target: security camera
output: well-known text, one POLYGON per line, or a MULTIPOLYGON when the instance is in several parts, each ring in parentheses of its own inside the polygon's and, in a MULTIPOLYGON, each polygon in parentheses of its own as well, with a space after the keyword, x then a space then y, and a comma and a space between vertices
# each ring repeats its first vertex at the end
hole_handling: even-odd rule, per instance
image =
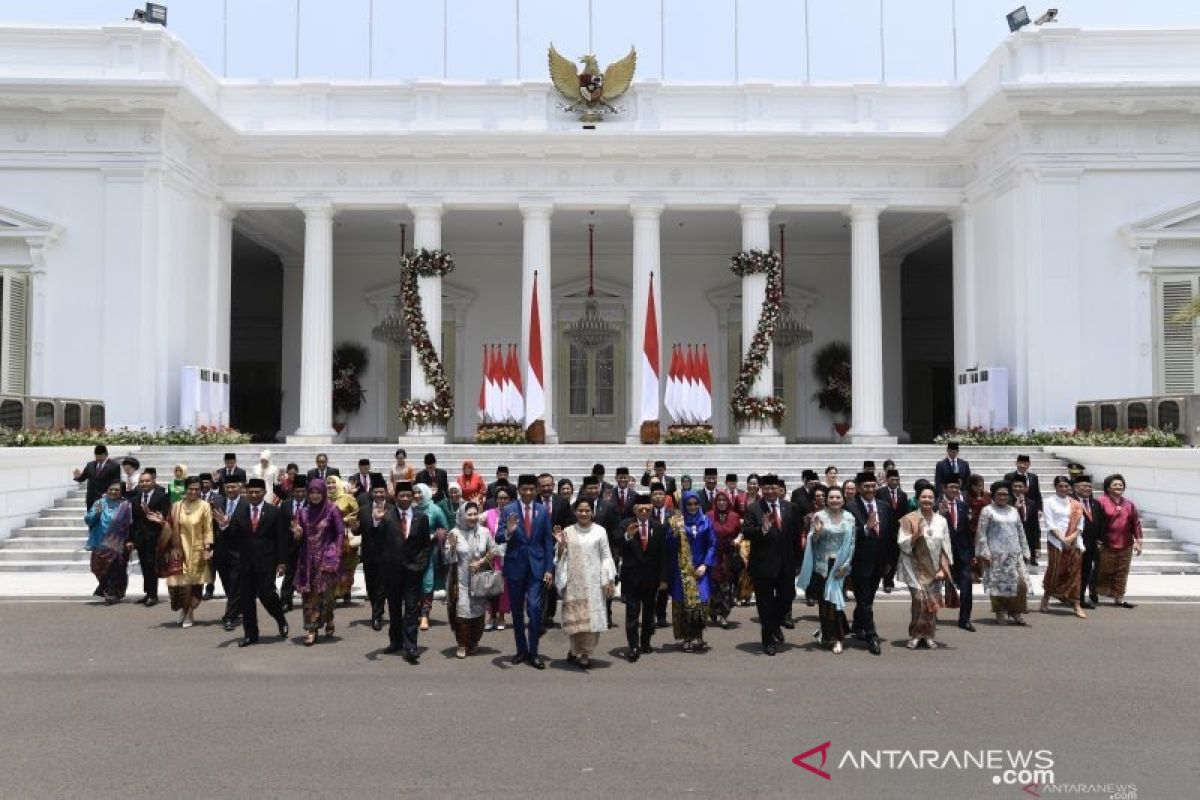
POLYGON ((1058 8, 1050 8, 1033 22, 1038 26, 1048 23, 1052 23, 1057 21, 1058 8))

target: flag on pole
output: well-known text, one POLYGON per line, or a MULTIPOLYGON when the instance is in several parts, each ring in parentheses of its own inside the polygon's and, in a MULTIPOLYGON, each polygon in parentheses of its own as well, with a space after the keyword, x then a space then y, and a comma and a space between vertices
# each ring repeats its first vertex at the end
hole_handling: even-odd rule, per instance
POLYGON ((659 385, 660 367, 659 336, 653 284, 653 273, 651 273, 649 286, 642 359, 641 408, 641 421, 657 421, 659 417, 659 385))
POLYGON ((693 345, 689 343, 685 360, 685 368, 686 404, 685 421, 689 424, 694 424, 698 421, 697 417, 698 405, 698 371, 696 363, 695 349, 693 345))
POLYGON ((680 366, 679 361, 679 344, 674 344, 672 348, 666 387, 664 395, 664 404, 673 422, 680 423, 680 416, 678 404, 678 379, 680 366))
POLYGON ((483 347, 483 354, 481 368, 481 380, 478 401, 478 415, 481 422, 487 423, 491 421, 488 415, 487 400, 488 366, 489 368, 488 353, 488 347, 485 343, 483 347))
POLYGON ((516 345, 509 345, 505 366, 505 393, 506 421, 516 423, 522 418, 523 408, 522 398, 520 389, 519 364, 516 345))
POLYGON ((534 422, 543 418, 545 407, 540 313, 538 299, 537 272, 535 270, 532 291, 527 352, 528 358, 525 386, 526 392, 524 415, 524 423, 527 429, 534 422))
POLYGON ((486 404, 491 422, 500 422, 504 416, 501 391, 499 384, 499 374, 497 366, 497 345, 493 344, 488 347, 488 360, 486 380, 486 404))
POLYGON ((700 378, 703 389, 700 410, 700 422, 704 424, 712 423, 712 380, 707 344, 704 344, 700 362, 700 378))

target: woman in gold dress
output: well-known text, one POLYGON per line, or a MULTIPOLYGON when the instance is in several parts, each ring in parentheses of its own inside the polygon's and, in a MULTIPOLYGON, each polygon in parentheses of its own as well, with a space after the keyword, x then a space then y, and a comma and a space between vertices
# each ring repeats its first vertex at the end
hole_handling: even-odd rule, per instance
POLYGON ((163 525, 157 548, 168 563, 182 562, 182 572, 167 576, 166 580, 172 609, 179 612, 178 623, 185 629, 194 625, 194 612, 201 601, 204 586, 212 580, 211 560, 213 543, 213 529, 210 504, 200 499, 200 482, 198 478, 186 478, 183 499, 173 504, 169 518, 164 519, 160 512, 147 512, 147 520, 163 525))
POLYGON ((339 476, 328 476, 326 480, 328 491, 328 499, 341 513, 346 534, 343 544, 343 551, 339 574, 339 582, 334 596, 348 603, 355 578, 356 571, 360 560, 359 551, 361 536, 357 534, 358 526, 358 502, 352 495, 344 490, 344 484, 339 476))

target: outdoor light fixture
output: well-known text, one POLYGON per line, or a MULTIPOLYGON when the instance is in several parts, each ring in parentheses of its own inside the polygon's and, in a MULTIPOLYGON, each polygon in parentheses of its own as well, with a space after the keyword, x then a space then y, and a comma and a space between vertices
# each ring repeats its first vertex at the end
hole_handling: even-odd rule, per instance
POLYGON ((1039 26, 1048 23, 1052 23, 1057 21, 1058 8, 1051 8, 1034 21, 1034 24, 1039 26))
POLYGON ((1031 22, 1031 21, 1025 6, 1022 6, 1006 15, 1006 18, 1011 32, 1016 32, 1031 22))
POLYGON ((158 24, 166 27, 167 23, 167 9, 165 5, 153 3, 147 3, 144 9, 134 10, 132 19, 143 23, 158 24))

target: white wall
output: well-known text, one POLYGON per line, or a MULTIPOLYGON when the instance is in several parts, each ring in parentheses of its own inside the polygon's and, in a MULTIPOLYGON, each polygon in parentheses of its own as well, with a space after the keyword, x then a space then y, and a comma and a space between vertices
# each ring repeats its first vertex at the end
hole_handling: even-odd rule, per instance
POLYGON ((72 470, 83 467, 93 456, 91 447, 49 447, 45 448, 0 448, 0 540, 8 538, 13 530, 25 526, 27 518, 37 516, 41 509, 49 506, 57 499, 64 496, 77 485, 71 478, 72 470))

